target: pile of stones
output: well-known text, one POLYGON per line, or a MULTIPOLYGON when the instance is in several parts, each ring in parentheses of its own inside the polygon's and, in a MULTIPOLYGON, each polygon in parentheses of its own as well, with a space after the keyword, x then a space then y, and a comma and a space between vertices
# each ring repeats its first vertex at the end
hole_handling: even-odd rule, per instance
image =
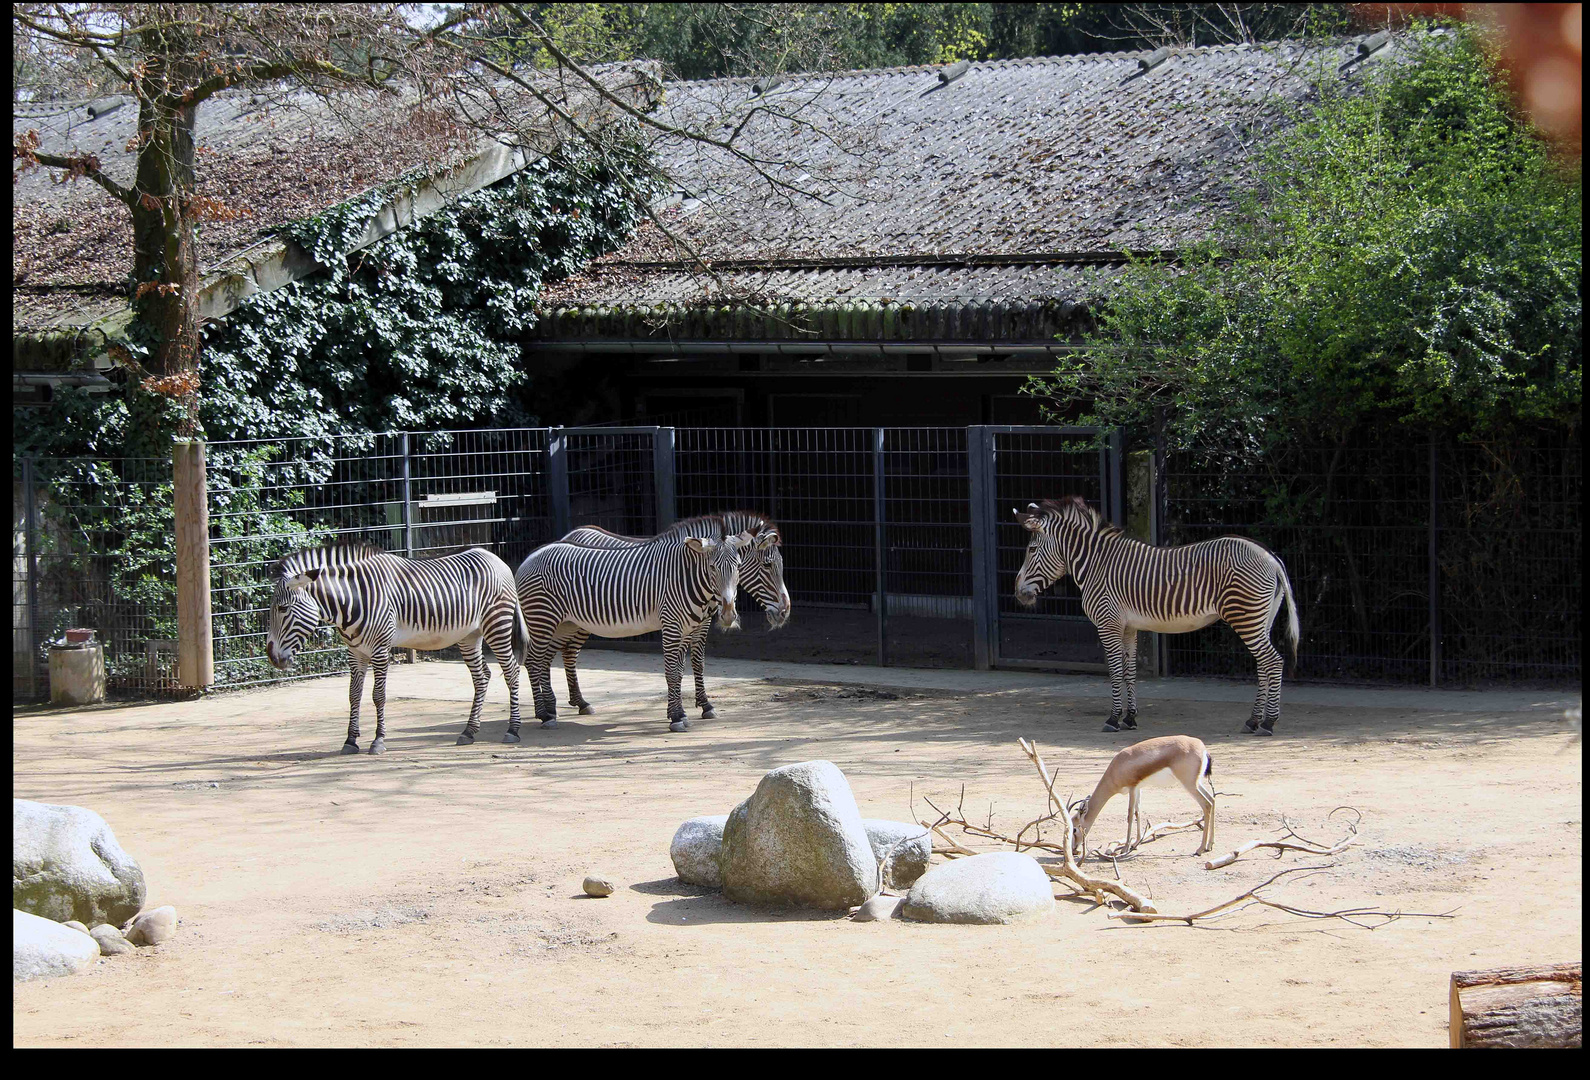
POLYGON ((178 923, 175 908, 166 906, 143 910, 146 893, 144 876, 136 861, 123 849, 103 817, 85 808, 13 799, 13 897, 14 981, 81 973, 101 957, 133 953, 136 947, 157 945, 171 937, 178 923))
POLYGON ((852 911, 859 922, 898 916, 919 921, 959 923, 1010 923, 1053 911, 1053 891, 1043 868, 1029 855, 1011 852, 989 853, 933 866, 930 832, 922 826, 862 817, 847 780, 833 763, 819 760, 784 766, 766 773, 752 795, 726 815, 697 817, 684 822, 675 833, 669 852, 679 878, 686 883, 721 890, 729 900, 758 905, 852 911), (888 895, 908 889, 908 896, 888 895))

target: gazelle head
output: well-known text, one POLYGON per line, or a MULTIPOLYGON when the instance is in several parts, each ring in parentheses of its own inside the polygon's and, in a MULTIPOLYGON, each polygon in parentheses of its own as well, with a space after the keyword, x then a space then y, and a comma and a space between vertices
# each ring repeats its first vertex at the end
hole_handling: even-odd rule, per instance
POLYGON ((1074 857, 1080 857, 1085 851, 1086 828, 1085 824, 1090 802, 1090 797, 1083 798, 1067 804, 1066 812, 1072 828, 1072 845, 1074 857))
POLYGON ((1029 539, 1023 563, 1016 576, 1015 587, 1015 598, 1022 606, 1031 607, 1035 605, 1039 593, 1067 575, 1069 568, 1055 528, 1056 514, 1051 510, 1046 510, 1031 502, 1026 510, 1013 509, 1014 514, 1029 533, 1029 539))

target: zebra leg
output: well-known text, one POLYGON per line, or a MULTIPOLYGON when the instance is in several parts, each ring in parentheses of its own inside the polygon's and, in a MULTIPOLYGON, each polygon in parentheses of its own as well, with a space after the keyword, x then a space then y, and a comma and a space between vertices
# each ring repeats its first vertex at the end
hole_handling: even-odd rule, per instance
POLYGON ((374 685, 372 693, 377 719, 376 735, 367 752, 372 755, 384 754, 386 749, 385 742, 384 708, 386 697, 385 687, 391 656, 390 648, 386 648, 375 654, 372 659, 374 670, 374 685))
POLYGON ((359 753, 357 742, 360 734, 359 719, 365 676, 370 663, 368 659, 359 656, 350 651, 350 717, 346 741, 341 751, 342 755, 359 753))
POLYGON ((1125 680, 1123 631, 1117 625, 1098 625, 1099 638, 1107 657, 1111 676, 1111 713, 1102 730, 1108 732, 1118 732, 1121 728, 1121 721, 1124 714, 1123 695, 1125 680))
POLYGON ((1282 656, 1269 641, 1269 626, 1261 623, 1240 634, 1245 644, 1258 662, 1258 691, 1251 715, 1243 729, 1250 733, 1266 736, 1272 735, 1279 712, 1279 687, 1283 664, 1282 656))
POLYGON ((577 636, 562 645, 562 651, 569 704, 577 709, 580 715, 589 715, 594 713, 594 709, 584 697, 579 686, 577 674, 577 657, 590 636, 590 632, 582 629, 578 632, 577 636))
POLYGON ((526 666, 530 671, 535 707, 535 715, 544 729, 557 727, 557 709, 555 695, 550 682, 550 669, 552 656, 557 647, 556 641, 539 642, 532 640, 526 659, 526 666))
POLYGON ((695 685, 697 707, 701 709, 701 718, 712 718, 716 716, 715 709, 707 696, 704 679, 704 652, 709 622, 704 620, 688 640, 695 685))
POLYGON ((519 735, 521 723, 519 692, 519 680, 520 666, 513 653, 513 630, 511 613, 498 630, 498 634, 488 642, 497 658, 510 693, 510 717, 507 731, 503 740, 506 744, 520 742, 519 735))
POLYGON ((464 731, 460 734, 455 745, 468 745, 473 743, 479 730, 486 692, 489 681, 489 670, 484 659, 480 636, 476 636, 459 641, 460 651, 470 673, 474 689, 474 695, 470 712, 464 731))
POLYGON ((665 675, 668 691, 667 714, 671 731, 680 732, 688 730, 688 725, 681 699, 681 673, 685 644, 679 626, 666 626, 662 628, 665 675))
POLYGON ((1125 730, 1137 730, 1136 716, 1137 712, 1135 690, 1138 631, 1134 628, 1127 627, 1122 632, 1122 637, 1124 656, 1125 712, 1120 725, 1125 730))

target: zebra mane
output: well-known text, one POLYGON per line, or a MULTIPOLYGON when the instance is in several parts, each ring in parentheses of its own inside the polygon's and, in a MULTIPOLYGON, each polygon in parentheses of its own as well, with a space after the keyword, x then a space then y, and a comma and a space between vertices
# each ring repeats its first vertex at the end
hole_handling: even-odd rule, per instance
POLYGON ((313 568, 322 568, 346 566, 376 555, 386 554, 385 550, 368 541, 344 541, 313 548, 300 549, 285 556, 276 565, 276 576, 297 574, 313 568))
POLYGON ((675 522, 667 531, 671 532, 687 528, 695 524, 713 521, 719 522, 720 531, 727 533, 727 519, 732 516, 757 519, 762 523, 762 530, 772 530, 778 533, 780 547, 782 543, 782 533, 777 524, 765 515, 757 511, 741 509, 734 509, 711 514, 698 515, 675 522))
POLYGON ((1125 535, 1123 530, 1106 519, 1080 496, 1069 496, 1059 500, 1047 499, 1040 504, 1040 511, 1046 514, 1051 513, 1062 516, 1071 511, 1079 511, 1083 519, 1082 523, 1089 531, 1102 536, 1125 535))

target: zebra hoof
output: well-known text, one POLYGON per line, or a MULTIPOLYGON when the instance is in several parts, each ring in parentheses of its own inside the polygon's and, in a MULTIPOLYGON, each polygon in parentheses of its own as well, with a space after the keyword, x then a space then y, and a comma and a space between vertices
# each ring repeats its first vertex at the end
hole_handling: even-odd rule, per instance
POLYGON ((371 743, 368 752, 371 755, 380 755, 386 753, 386 747, 383 739, 378 738, 371 743))
POLYGON ((473 734, 465 733, 461 733, 454 744, 460 746, 467 745, 471 745, 475 742, 475 738, 473 734))
POLYGON ((590 704, 582 704, 577 707, 579 715, 593 715, 596 711, 590 704))
POLYGON ((1261 726, 1253 732, 1255 735, 1264 736, 1273 736, 1274 734, 1273 730, 1269 728, 1261 726))
POLYGON ((1256 721, 1250 718, 1244 725, 1243 731, 1247 733, 1255 733, 1258 729, 1258 725, 1256 721))
POLYGON ((1130 730, 1134 731, 1139 728, 1134 717, 1129 717, 1122 721, 1121 728, 1124 730, 1130 730))
POLYGON ((542 720, 540 726, 543 729, 556 729, 560 724, 556 718, 542 720))
POLYGON ((504 734, 502 741, 505 744, 517 744, 521 742, 521 738, 519 734, 510 731, 504 734))
POLYGON ((1121 731, 1120 725, 1112 720, 1106 722, 1102 729, 1103 732, 1114 733, 1121 731))
POLYGON ((705 719, 715 718, 716 715, 715 708, 709 704, 703 707, 701 713, 701 717, 705 719))
POLYGON ((687 719, 681 718, 672 721, 669 726, 670 732, 683 732, 689 730, 689 725, 687 719))
POLYGON ((355 742, 349 741, 343 745, 340 751, 342 755, 359 754, 359 748, 355 742))

